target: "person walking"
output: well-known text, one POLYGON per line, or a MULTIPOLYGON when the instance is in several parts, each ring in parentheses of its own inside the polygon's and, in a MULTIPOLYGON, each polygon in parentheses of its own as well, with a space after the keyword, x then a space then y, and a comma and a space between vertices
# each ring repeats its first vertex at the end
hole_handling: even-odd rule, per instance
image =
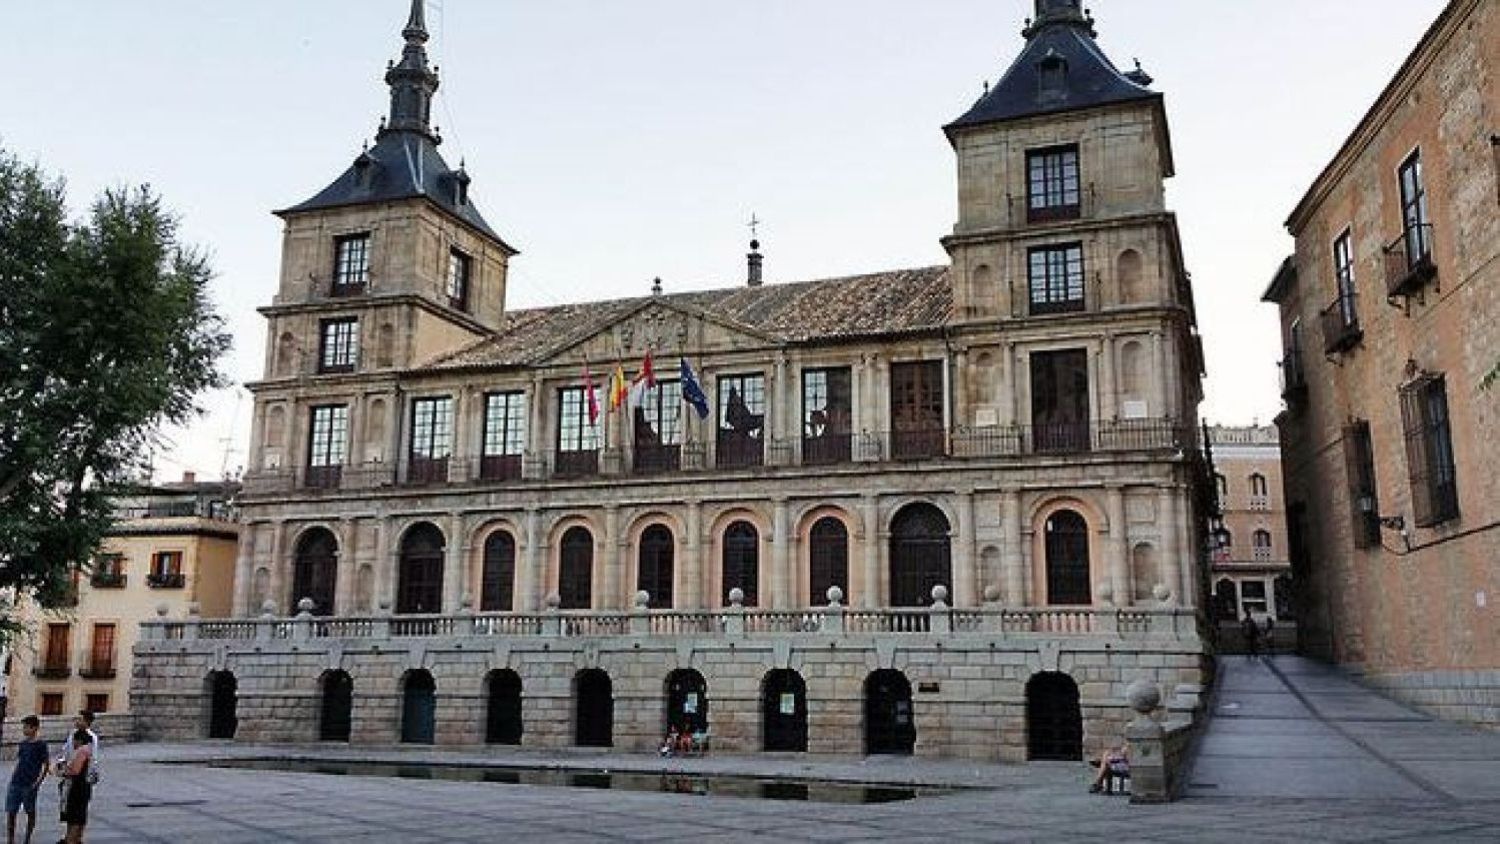
POLYGON ((1264 634, 1265 642, 1265 649, 1268 655, 1275 653, 1274 632, 1275 626, 1273 617, 1268 615, 1265 620, 1264 634))
POLYGON ((38 737, 40 722, 36 716, 30 715, 22 719, 23 740, 18 744, 16 762, 8 787, 6 799, 7 829, 7 844, 16 844, 16 824, 18 812, 24 808, 27 818, 24 842, 30 844, 35 829, 37 797, 41 784, 50 770, 47 743, 38 737))
POLYGON ((78 729, 71 735, 71 742, 73 747, 60 774, 65 783, 61 808, 61 820, 66 826, 66 836, 60 844, 81 844, 84 830, 88 820, 88 810, 92 795, 90 768, 94 754, 89 731, 85 729, 78 729))
POLYGON ((1251 614, 1247 609, 1241 626, 1246 648, 1247 658, 1252 659, 1258 657, 1259 645, 1260 627, 1251 614))

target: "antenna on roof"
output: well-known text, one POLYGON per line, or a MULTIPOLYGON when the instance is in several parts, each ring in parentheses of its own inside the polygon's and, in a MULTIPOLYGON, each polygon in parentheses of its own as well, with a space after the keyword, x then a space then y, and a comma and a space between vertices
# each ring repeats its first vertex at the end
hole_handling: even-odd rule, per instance
POLYGON ((760 287, 763 282, 763 257, 759 251, 760 245, 758 238, 758 228, 762 222, 753 212, 748 225, 751 231, 752 237, 750 244, 750 252, 747 256, 747 284, 751 287, 760 287))

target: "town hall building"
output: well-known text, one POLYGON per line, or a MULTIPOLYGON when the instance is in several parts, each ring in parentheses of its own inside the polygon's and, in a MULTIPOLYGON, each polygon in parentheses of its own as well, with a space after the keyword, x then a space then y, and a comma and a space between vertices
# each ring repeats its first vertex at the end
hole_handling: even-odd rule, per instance
POLYGON ((429 742, 651 748, 670 726, 688 726, 725 750, 1076 759, 1120 738, 1131 715, 1123 690, 1137 679, 1157 683, 1169 706, 1191 713, 1206 665, 1197 609, 1203 597, 1205 474, 1196 428, 1203 357, 1175 217, 1165 206, 1164 184, 1174 167, 1164 101, 1141 69, 1121 73, 1103 53, 1079 0, 1038 0, 1017 60, 974 106, 943 129, 957 156, 958 222, 942 240, 949 264, 765 284, 755 242, 741 286, 519 310, 506 307, 507 272, 519 253, 478 209, 480 186, 445 160, 429 114, 439 78, 429 63, 423 0, 414 0, 400 60, 389 67, 390 111, 377 136, 329 186, 287 209, 280 286, 269 306, 264 377, 249 386, 256 401, 231 620, 162 617, 138 648, 132 698, 142 738, 234 737, 278 741, 429 742))

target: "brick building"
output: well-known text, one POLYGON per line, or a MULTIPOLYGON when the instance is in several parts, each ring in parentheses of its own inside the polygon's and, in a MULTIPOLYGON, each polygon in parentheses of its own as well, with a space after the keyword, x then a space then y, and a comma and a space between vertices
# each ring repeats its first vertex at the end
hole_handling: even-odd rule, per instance
POLYGON ((281 285, 270 306, 265 378, 258 382, 232 623, 163 623, 143 646, 135 691, 144 735, 467 743, 478 728, 493 742, 649 748, 670 724, 690 722, 726 748, 1070 759, 1118 738, 1129 715, 1122 690, 1136 678, 1157 681, 1177 705, 1192 710, 1203 666, 1198 624, 1203 470, 1195 435, 1202 355, 1175 219, 1163 202, 1173 163, 1163 100, 1140 70, 1122 74, 1102 54, 1079 0, 1040 0, 1016 64, 946 132, 958 158, 958 223, 944 241, 950 265, 768 285, 755 242, 740 286, 526 310, 505 307, 506 270, 517 254, 475 208, 469 175, 445 163, 427 115, 438 78, 428 65, 421 0, 406 25, 403 58, 388 71, 392 107, 375 143, 314 198, 286 210, 281 285), (616 367, 641 386, 613 410, 616 367))
POLYGON ((1286 530, 1286 513, 1278 431, 1275 426, 1213 426, 1208 429, 1218 501, 1225 531, 1211 557, 1212 616, 1219 622, 1221 646, 1238 641, 1237 622, 1248 613, 1260 623, 1272 619, 1278 642, 1289 646, 1294 640, 1291 567, 1286 530))
POLYGON ((1276 274, 1265 298, 1280 305, 1285 351, 1283 369, 1286 410, 1279 419, 1293 564, 1300 597, 1301 644, 1306 651, 1363 670, 1370 681, 1445 717, 1500 726, 1500 565, 1500 447, 1494 434, 1500 419, 1500 391, 1481 389, 1481 380, 1500 357, 1500 182, 1499 1, 1456 0, 1450 2, 1288 218, 1297 249, 1276 274))

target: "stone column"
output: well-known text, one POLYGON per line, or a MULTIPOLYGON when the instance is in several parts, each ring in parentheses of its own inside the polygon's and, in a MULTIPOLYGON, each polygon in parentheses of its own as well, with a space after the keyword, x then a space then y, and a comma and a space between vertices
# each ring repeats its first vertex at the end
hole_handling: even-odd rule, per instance
POLYGON ((260 525, 256 523, 246 523, 242 528, 238 537, 232 612, 233 616, 243 618, 259 615, 259 609, 250 607, 254 566, 254 553, 255 539, 260 525))
POLYGON ((338 531, 339 539, 339 551, 337 559, 335 600, 334 613, 341 615, 352 615, 355 601, 355 582, 357 573, 358 541, 358 523, 355 518, 347 516, 341 520, 338 531))
POLYGON ((378 520, 376 548, 373 556, 374 562, 375 586, 373 598, 375 605, 371 608, 374 613, 389 612, 394 608, 398 577, 399 557, 398 541, 394 527, 394 519, 388 516, 378 520))
MULTIPOLYGON (((951 392, 954 400, 948 427, 968 427, 972 422, 970 411, 970 393, 968 352, 965 348, 956 351, 954 359, 954 374, 951 392)), ((955 606, 962 606, 961 600, 955 592, 955 606)))
POLYGON ((1000 425, 1012 425, 1017 423, 1017 404, 1019 393, 1017 382, 1017 367, 1018 355, 1015 342, 1008 342, 1004 344, 1003 364, 1003 382, 998 398, 1000 425))
POLYGON ((602 564, 603 583, 601 599, 594 602, 602 609, 626 609, 631 605, 623 592, 623 575, 625 566, 622 552, 625 543, 619 533, 619 509, 617 504, 604 504, 604 526, 602 564))
POLYGON ((1178 540, 1182 551, 1179 555, 1180 604, 1190 608, 1196 606, 1198 595, 1195 585, 1196 562, 1199 549, 1195 532, 1192 528, 1189 505, 1186 490, 1179 487, 1174 496, 1176 504, 1178 540))
POLYGON ((521 612, 536 612, 539 607, 539 596, 541 591, 543 555, 540 510, 533 507, 526 510, 524 523, 525 545, 521 568, 518 577, 518 605, 521 612))
POLYGON ((702 505, 699 500, 693 499, 685 502, 687 507, 685 534, 682 540, 683 553, 681 583, 683 593, 680 605, 685 609, 705 609, 703 563, 701 557, 701 531, 702 505))
POLYGON ((774 377, 774 386, 768 397, 772 406, 768 409, 766 438, 771 442, 782 440, 788 437, 788 421, 790 410, 788 375, 789 370, 787 356, 783 351, 775 356, 774 377))
POLYGON ((1162 546, 1159 567, 1159 582, 1172 591, 1173 595, 1171 603, 1182 606, 1180 563, 1179 532, 1177 526, 1177 510, 1174 493, 1172 487, 1165 487, 1159 490, 1157 503, 1158 521, 1162 546))
MULTIPOLYGON (((528 396, 528 426, 525 453, 526 457, 541 460, 546 460, 546 401, 543 382, 540 376, 533 376, 528 396)), ((523 458, 523 474, 526 474, 527 468, 525 458, 523 458)), ((539 477, 545 477, 544 471, 539 477)))
POLYGON ((461 598, 468 589, 465 561, 470 551, 464 531, 463 517, 459 514, 450 513, 447 521, 441 605, 441 613, 452 614, 459 612, 461 598))
POLYGON ((791 607, 790 571, 789 508, 788 500, 784 497, 774 498, 772 542, 772 570, 773 608, 786 609, 791 607))
POLYGON ((957 491, 956 498, 958 519, 956 551, 953 563, 953 584, 950 584, 953 607, 960 608, 978 606, 981 593, 978 583, 978 568, 976 561, 974 494, 972 488, 957 491))
POLYGON ((1165 345, 1160 331, 1153 331, 1150 335, 1152 351, 1156 360, 1156 371, 1155 376, 1152 380, 1151 389, 1154 409, 1150 415, 1154 418, 1166 418, 1175 411, 1168 406, 1166 376, 1167 361, 1165 345))
POLYGON ((864 586, 860 599, 860 605, 867 609, 877 609, 880 605, 880 593, 878 500, 877 496, 870 494, 862 497, 861 502, 864 563, 864 586))
POLYGON ((1025 606, 1029 603, 1024 591, 1022 530, 1020 492, 1009 488, 1002 493, 1003 541, 1004 596, 1006 604, 1013 607, 1025 606))
POLYGON ((1118 419, 1120 415, 1118 382, 1115 358, 1115 339, 1113 334, 1105 334, 1101 347, 1100 374, 1100 389, 1101 397, 1098 415, 1101 420, 1111 420, 1118 419))
POLYGON ((1127 530, 1123 491, 1121 487, 1112 485, 1106 488, 1106 502, 1109 531, 1106 553, 1108 564, 1109 580, 1112 590, 1112 600, 1116 607, 1131 606, 1133 596, 1130 584, 1130 570, 1126 534, 1127 530))
MULTIPOLYGON (((288 595, 292 587, 292 578, 288 576, 284 548, 286 529, 286 522, 279 520, 273 523, 271 550, 268 561, 270 576, 268 598, 276 604, 276 614, 281 615, 291 615, 288 595)), ((254 607, 254 614, 260 614, 260 607, 254 607)))

